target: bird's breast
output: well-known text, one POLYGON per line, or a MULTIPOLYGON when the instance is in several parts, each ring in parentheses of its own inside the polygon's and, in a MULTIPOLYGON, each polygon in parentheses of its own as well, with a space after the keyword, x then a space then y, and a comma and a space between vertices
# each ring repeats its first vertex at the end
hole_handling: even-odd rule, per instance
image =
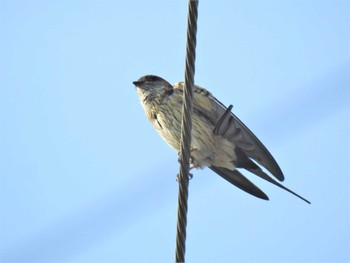
MULTIPOLYGON (((203 114, 193 111, 192 118, 192 129, 191 148, 192 150, 191 155, 196 162, 196 166, 201 167, 215 165, 221 167, 225 167, 230 169, 234 168, 232 160, 235 158, 234 151, 234 145, 229 141, 219 136, 215 136, 212 132, 214 128, 213 124, 208 120, 207 120, 203 114)), ((151 107, 147 116, 150 121, 162 138, 174 149, 179 152, 180 148, 181 129, 182 111, 182 105, 169 102, 160 106, 158 105, 151 107)))

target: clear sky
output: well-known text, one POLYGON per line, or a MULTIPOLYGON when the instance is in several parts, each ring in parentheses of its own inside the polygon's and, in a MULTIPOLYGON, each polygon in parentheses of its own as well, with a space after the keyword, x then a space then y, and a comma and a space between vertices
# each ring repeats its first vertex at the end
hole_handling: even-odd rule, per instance
MULTIPOLYGON (((177 154, 163 142, 145 118, 132 82, 145 74, 158 74, 172 83, 183 80, 184 72, 187 1, 68 0, 56 1, 30 0, 0 0, 0 7, 0 221, 0 262, 22 262, 172 262, 174 258, 178 185, 175 179, 178 172, 177 154)), ((350 262, 350 190, 349 158, 350 139, 350 0, 241 1, 220 0, 199 2, 198 39, 195 82, 207 88, 226 105, 234 104, 233 111, 260 139, 276 158, 286 177, 284 184, 313 202, 308 205, 290 194, 251 175, 245 174, 268 194, 270 201, 257 199, 232 186, 208 169, 196 171, 190 183, 186 260, 192 262, 350 262)))

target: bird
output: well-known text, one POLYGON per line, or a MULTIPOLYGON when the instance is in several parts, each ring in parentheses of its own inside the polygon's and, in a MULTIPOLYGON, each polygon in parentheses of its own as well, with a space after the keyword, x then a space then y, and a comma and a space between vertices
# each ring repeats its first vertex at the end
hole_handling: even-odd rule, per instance
MULTIPOLYGON (((191 168, 201 169, 208 167, 227 181, 244 191, 254 196, 265 200, 269 200, 267 195, 241 173, 239 169, 244 169, 257 176, 285 190, 310 204, 308 200, 284 186, 266 173, 263 169, 267 170, 273 177, 280 181, 284 180, 283 172, 274 158, 264 145, 238 117, 232 113, 232 105, 226 107, 207 90, 197 85, 193 85, 193 100, 191 146, 191 168)), ((156 75, 143 75, 137 81, 133 81, 141 104, 147 118, 162 138, 179 153, 180 149, 181 127, 182 113, 182 104, 185 82, 178 82, 172 85, 164 79, 156 75)))

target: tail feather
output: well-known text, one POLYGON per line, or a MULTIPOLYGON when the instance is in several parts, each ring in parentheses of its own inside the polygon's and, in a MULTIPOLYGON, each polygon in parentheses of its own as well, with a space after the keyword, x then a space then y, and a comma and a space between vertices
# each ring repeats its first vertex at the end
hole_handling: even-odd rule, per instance
POLYGON ((248 168, 247 170, 251 172, 269 182, 285 190, 301 199, 306 202, 310 204, 312 203, 306 199, 288 188, 284 186, 278 182, 276 181, 265 173, 260 167, 258 167, 254 169, 248 168))
POLYGON ((234 171, 225 168, 213 166, 209 167, 209 168, 231 183, 242 190, 257 197, 262 199, 269 200, 268 196, 261 190, 255 185, 245 177, 237 170, 232 170, 234 171))
POLYGON ((269 182, 285 190, 301 199, 306 202, 310 204, 310 202, 301 196, 276 181, 268 175, 254 162, 239 148, 236 148, 235 151, 236 159, 235 164, 237 168, 243 168, 269 182))

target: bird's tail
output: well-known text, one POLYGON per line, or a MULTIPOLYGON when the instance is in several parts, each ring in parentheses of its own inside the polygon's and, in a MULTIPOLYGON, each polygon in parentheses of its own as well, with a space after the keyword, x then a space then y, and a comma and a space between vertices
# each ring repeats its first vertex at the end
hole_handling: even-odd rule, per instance
POLYGON ((269 200, 268 196, 260 189, 245 177, 237 170, 233 170, 233 171, 226 168, 213 166, 210 166, 209 168, 234 185, 244 191, 257 197, 265 200, 269 200))

